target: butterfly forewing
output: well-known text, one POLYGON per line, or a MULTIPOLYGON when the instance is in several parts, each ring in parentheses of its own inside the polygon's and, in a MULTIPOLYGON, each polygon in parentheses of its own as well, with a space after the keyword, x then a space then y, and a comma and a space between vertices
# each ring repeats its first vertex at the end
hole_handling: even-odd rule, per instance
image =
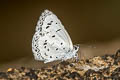
POLYGON ((48 62, 60 59, 65 55, 63 54, 67 54, 68 52, 73 50, 73 45, 71 40, 66 30, 60 21, 55 14, 54 15, 51 11, 45 10, 42 14, 39 19, 36 27, 36 31, 33 37, 32 44, 32 48, 35 58, 35 59, 40 60, 48 61, 48 62))

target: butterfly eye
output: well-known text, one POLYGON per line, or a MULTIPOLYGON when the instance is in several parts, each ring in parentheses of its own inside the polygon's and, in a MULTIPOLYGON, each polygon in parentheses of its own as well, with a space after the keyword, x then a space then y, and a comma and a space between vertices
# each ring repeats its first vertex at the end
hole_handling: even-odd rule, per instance
POLYGON ((75 50, 77 50, 77 47, 75 47, 75 50))

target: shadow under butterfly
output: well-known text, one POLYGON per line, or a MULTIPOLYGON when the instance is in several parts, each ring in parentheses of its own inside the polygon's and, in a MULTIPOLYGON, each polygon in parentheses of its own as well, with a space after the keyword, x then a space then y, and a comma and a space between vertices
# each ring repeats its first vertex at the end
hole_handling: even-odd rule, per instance
POLYGON ((55 14, 54 14, 50 11, 49 10, 45 10, 41 15, 37 23, 37 24, 36 28, 35 33, 32 40, 32 49, 34 56, 35 60, 44 61, 44 63, 52 62, 58 60, 62 60, 62 61, 72 58, 78 58, 78 55, 79 45, 74 45, 73 47, 73 44, 69 35, 64 27, 60 21, 55 14))

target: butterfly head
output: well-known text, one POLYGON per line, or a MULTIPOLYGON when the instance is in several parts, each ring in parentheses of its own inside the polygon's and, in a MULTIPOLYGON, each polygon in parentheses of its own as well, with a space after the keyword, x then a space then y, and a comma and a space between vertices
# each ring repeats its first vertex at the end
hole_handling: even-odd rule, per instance
POLYGON ((80 45, 78 44, 76 45, 74 45, 73 48, 74 48, 73 51, 75 51, 77 53, 79 51, 80 45))

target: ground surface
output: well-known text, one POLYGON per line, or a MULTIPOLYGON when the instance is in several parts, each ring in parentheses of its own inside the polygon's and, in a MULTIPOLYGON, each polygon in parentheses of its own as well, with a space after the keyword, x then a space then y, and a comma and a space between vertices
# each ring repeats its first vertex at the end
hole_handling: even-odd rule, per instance
POLYGON ((10 68, 3 72, 0 72, 0 79, 5 80, 120 80, 120 51, 119 49, 116 53, 116 54, 111 55, 97 56, 89 59, 76 61, 74 60, 65 61, 53 66, 51 66, 44 68, 37 69, 21 67, 20 69, 10 68))

